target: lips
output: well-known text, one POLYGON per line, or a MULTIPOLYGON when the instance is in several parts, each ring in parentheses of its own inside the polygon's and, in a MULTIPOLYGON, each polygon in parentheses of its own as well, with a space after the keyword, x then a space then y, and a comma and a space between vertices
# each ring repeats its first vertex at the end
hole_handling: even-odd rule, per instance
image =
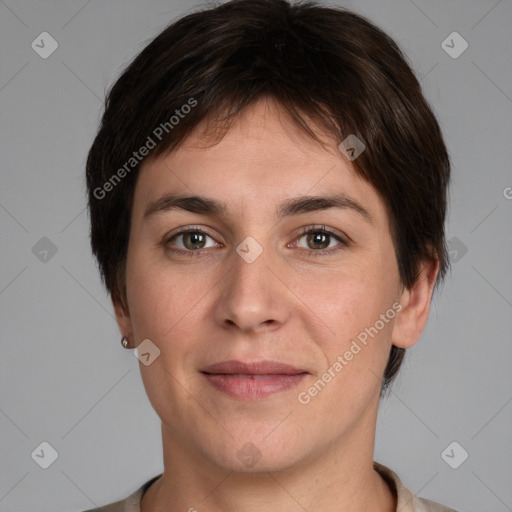
POLYGON ((307 373, 306 370, 297 368, 287 364, 281 363, 277 361, 267 360, 253 363, 249 363, 233 360, 228 360, 222 362, 216 363, 206 367, 201 370, 203 373, 216 374, 260 375, 295 375, 303 373, 307 373))
POLYGON ((207 366, 200 371, 205 378, 215 389, 224 393, 233 398, 248 400, 256 400, 265 398, 275 393, 284 391, 296 386, 309 372, 277 361, 263 361, 251 363, 229 360, 207 366))

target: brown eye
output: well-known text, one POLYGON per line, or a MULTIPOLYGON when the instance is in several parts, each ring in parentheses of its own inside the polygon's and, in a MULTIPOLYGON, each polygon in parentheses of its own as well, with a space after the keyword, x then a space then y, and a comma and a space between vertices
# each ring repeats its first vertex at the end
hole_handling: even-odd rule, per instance
POLYGON ((325 233, 319 232, 312 232, 307 235, 307 243, 309 248, 314 249, 324 249, 328 247, 330 241, 331 235, 325 233))
POLYGON ((338 251, 346 248, 349 244, 343 237, 321 226, 322 227, 310 227, 303 230, 301 234, 296 240, 296 246, 308 251, 310 256, 323 256, 332 255, 338 251), (305 243, 301 241, 305 238, 305 243))
POLYGON ((216 245, 211 236, 199 230, 189 230, 180 232, 174 235, 165 242, 165 245, 169 246, 170 250, 181 252, 198 252, 206 248, 213 247, 216 245), (212 240, 208 246, 208 239, 212 240), (172 247, 176 247, 178 249, 171 249, 172 247))
POLYGON ((186 248, 191 250, 204 248, 206 241, 206 234, 199 232, 189 232, 185 233, 182 233, 183 239, 183 243, 186 248))

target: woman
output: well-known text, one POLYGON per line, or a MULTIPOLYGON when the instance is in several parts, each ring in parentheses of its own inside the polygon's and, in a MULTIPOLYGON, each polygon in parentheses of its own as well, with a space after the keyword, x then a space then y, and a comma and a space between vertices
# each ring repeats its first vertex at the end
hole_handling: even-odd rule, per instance
POLYGON ((449 161, 441 131, 414 75, 394 41, 358 14, 313 3, 292 5, 283 0, 233 0, 218 7, 187 15, 168 27, 138 55, 109 92, 101 126, 88 156, 87 167, 92 248, 112 298, 124 348, 136 350, 146 392, 162 423, 164 472, 148 481, 126 499, 101 508, 110 512, 316 510, 445 511, 453 510, 414 496, 391 470, 373 461, 378 401, 397 373, 405 351, 417 341, 427 321, 433 291, 443 278, 448 266, 444 232, 449 161))

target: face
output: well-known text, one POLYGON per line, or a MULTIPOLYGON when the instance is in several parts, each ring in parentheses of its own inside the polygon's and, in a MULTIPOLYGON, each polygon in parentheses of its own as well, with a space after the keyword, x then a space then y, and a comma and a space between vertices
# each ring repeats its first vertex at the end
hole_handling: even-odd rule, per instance
POLYGON ((146 392, 164 427, 167 444, 178 452, 226 469, 240 471, 272 471, 291 467, 338 446, 355 446, 374 429, 381 382, 392 342, 399 340, 401 287, 389 223, 383 201, 369 184, 358 176, 332 140, 327 149, 304 137, 276 106, 263 100, 247 110, 219 143, 205 148, 200 126, 175 152, 144 164, 135 189, 126 274, 128 312, 115 307, 121 330, 135 346, 148 338, 161 353, 150 365, 139 364, 146 392), (247 365, 228 364, 207 368, 230 360, 247 365), (184 201, 177 196, 201 198, 184 201))

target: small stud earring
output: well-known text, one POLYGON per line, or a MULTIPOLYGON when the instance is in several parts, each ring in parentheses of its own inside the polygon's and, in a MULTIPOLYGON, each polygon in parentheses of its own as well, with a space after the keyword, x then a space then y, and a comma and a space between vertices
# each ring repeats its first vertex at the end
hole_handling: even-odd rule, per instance
POLYGON ((127 336, 123 336, 121 340, 121 343, 122 345, 125 349, 128 348, 129 344, 129 341, 127 336))

